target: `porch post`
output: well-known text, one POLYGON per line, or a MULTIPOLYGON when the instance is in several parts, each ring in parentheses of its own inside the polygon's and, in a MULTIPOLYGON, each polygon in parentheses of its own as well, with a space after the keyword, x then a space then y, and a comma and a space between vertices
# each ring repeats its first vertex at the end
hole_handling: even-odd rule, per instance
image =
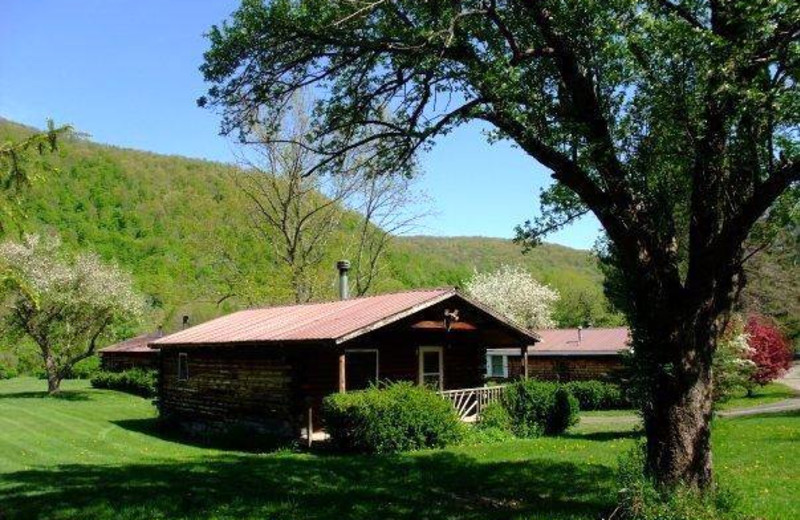
POLYGON ((529 372, 528 365, 528 345, 521 346, 523 369, 523 376, 527 381, 529 372))
POLYGON ((307 447, 311 449, 313 442, 313 408, 310 400, 308 400, 307 407, 307 447))
POLYGON ((339 393, 345 393, 346 389, 345 354, 346 353, 342 352, 339 354, 338 367, 339 368, 338 375, 338 387, 339 393))

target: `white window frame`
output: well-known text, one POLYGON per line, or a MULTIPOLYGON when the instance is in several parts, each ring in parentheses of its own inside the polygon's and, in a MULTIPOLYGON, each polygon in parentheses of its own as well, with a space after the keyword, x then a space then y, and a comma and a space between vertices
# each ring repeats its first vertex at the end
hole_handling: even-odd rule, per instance
POLYGON ((494 354, 486 353, 486 378, 496 378, 500 377, 504 378, 508 378, 508 355, 494 354), (497 375, 493 373, 492 357, 502 357, 503 361, 502 366, 502 375, 497 375))
POLYGON ((439 389, 440 391, 444 389, 444 370, 443 347, 439 346, 420 346, 418 350, 418 383, 420 386, 424 385, 424 379, 426 375, 438 375, 439 381, 439 389), (423 372, 424 368, 424 354, 427 352, 437 352, 439 356, 439 369, 438 373, 427 373, 423 372))
MULTIPOLYGON (((379 350, 366 348, 367 349, 345 349, 345 359, 348 353, 374 353, 376 362, 375 379, 375 383, 379 382, 379 375, 380 371, 379 367, 380 365, 379 350)), ((345 382, 346 384, 347 373, 345 375, 345 382)))
POLYGON ((178 353, 177 379, 179 382, 188 381, 189 377, 188 354, 184 352, 178 353), (181 370, 181 365, 182 361, 185 367, 186 378, 182 377, 181 370))

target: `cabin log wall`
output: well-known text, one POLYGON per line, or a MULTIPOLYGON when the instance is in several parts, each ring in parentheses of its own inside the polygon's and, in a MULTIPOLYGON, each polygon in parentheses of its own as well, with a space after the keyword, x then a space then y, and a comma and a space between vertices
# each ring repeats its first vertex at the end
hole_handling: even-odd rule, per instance
POLYGON ((267 349, 256 347, 235 347, 208 348, 192 346, 187 348, 173 347, 162 349, 159 405, 162 418, 193 429, 224 429, 233 424, 250 426, 254 429, 287 434, 292 433, 291 396, 291 371, 282 349, 267 349), (185 382, 178 379, 178 357, 180 353, 187 353, 188 378, 185 382))
MULTIPOLYGON (((623 368, 622 362, 618 356, 529 356, 528 360, 529 378, 542 380, 557 381, 602 380, 606 379, 623 368)), ((508 375, 510 379, 522 378, 522 356, 508 356, 508 375)))
POLYGON ((101 368, 107 371, 118 372, 135 368, 150 369, 158 369, 158 352, 154 350, 151 352, 119 352, 99 353, 101 368))

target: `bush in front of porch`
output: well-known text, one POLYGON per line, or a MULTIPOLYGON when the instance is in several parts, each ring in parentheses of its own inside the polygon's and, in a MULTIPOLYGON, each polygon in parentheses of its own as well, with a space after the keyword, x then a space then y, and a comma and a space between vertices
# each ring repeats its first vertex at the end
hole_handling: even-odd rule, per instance
POLYGON ((553 435, 562 433, 578 421, 579 405, 577 400, 565 385, 556 383, 533 380, 521 380, 508 386, 503 395, 502 402, 511 417, 513 433, 520 437, 537 437, 543 434, 553 435))
POLYGON ((398 382, 365 390, 331 395, 324 399, 322 411, 326 429, 334 446, 340 450, 371 453, 389 453, 427 448, 440 448, 457 442, 463 437, 464 428, 451 404, 432 390, 405 382, 398 382))

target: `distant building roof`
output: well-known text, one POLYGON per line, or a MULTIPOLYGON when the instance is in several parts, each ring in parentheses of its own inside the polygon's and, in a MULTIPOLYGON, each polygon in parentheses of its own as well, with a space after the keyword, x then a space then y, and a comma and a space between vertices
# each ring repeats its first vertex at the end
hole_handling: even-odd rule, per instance
MULTIPOLYGON (((537 331, 542 340, 527 352, 529 357, 542 356, 593 356, 616 355, 630 348, 630 336, 628 327, 617 327, 615 328, 591 328, 579 329, 575 328, 563 329, 545 329, 537 331)), ((491 354, 520 355, 519 349, 490 349, 491 354)))
POLYGON ((158 332, 154 332, 140 335, 101 349, 98 352, 102 354, 125 353, 143 353, 152 354, 156 351, 148 347, 148 344, 162 337, 164 333, 158 332))
POLYGON ((532 342, 538 340, 536 335, 500 316, 493 311, 461 295, 454 288, 446 289, 417 290, 350 299, 346 300, 244 310, 203 323, 152 342, 152 346, 237 343, 273 343, 315 341, 332 341, 338 344, 394 322, 452 297, 459 297, 490 315, 532 342))

